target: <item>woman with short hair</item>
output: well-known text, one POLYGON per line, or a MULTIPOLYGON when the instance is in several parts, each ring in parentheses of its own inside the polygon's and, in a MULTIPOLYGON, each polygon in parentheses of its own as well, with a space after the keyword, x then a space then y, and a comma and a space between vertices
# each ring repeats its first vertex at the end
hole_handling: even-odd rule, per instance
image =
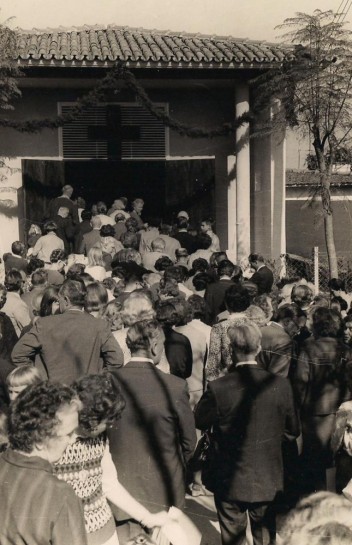
POLYGON ((1 543, 64 544, 86 545, 87 541, 85 533, 82 506, 69 485, 58 480, 52 473, 52 465, 61 457, 69 443, 75 440, 78 421, 78 409, 75 390, 67 386, 45 382, 27 387, 10 406, 8 424, 8 431, 10 447, 0 457, 1 507, 0 513, 1 543))
POLYGON ((100 230, 101 244, 103 253, 110 254, 111 258, 119 251, 123 249, 122 243, 115 238, 115 228, 111 225, 103 225, 100 230))
POLYGON ((250 305, 251 299, 248 290, 240 284, 235 284, 226 290, 224 302, 226 308, 229 314, 228 318, 214 325, 211 330, 210 341, 209 354, 206 365, 206 379, 210 381, 225 375, 233 363, 230 342, 227 334, 229 327, 246 324, 250 322, 245 312, 250 305))
POLYGON ((64 241, 56 235, 59 226, 53 221, 47 221, 44 225, 44 232, 45 234, 38 239, 34 246, 32 254, 33 256, 43 260, 46 264, 50 264, 50 257, 53 251, 57 249, 64 250, 64 241))
POLYGON ((58 295, 60 287, 55 285, 50 285, 45 288, 43 295, 41 300, 39 313, 40 317, 48 316, 59 313, 59 297, 58 295))
POLYGON ((85 305, 85 310, 93 316, 100 318, 103 316, 105 309, 108 303, 108 295, 107 290, 103 284, 99 282, 94 282, 86 286, 87 290, 85 305))
POLYGON ((29 248, 33 248, 35 245, 37 241, 41 236, 42 235, 42 231, 39 225, 33 223, 30 226, 28 233, 27 243, 29 248))
POLYGON ((22 329, 26 326, 28 326, 31 321, 28 305, 21 299, 22 289, 24 282, 21 274, 17 269, 12 269, 6 273, 5 280, 5 287, 7 291, 6 301, 1 310, 10 318, 18 337, 20 336, 22 329))

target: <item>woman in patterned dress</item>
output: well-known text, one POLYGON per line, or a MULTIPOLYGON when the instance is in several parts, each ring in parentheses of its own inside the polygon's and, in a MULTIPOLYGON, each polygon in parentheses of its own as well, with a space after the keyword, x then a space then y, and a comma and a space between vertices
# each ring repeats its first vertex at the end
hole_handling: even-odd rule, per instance
POLYGON ((54 472, 58 478, 68 482, 73 488, 76 494, 82 501, 84 509, 85 524, 88 540, 88 545, 117 545, 118 541, 114 518, 111 510, 108 501, 122 508, 142 526, 149 528, 163 525, 167 520, 167 512, 153 514, 136 501, 118 481, 116 469, 111 458, 106 433, 106 428, 115 425, 123 410, 125 403, 121 393, 116 391, 112 386, 109 373, 99 375, 87 375, 73 384, 81 404, 77 441, 68 446, 64 454, 54 467, 54 472))
POLYGON ((233 363, 230 342, 227 333, 229 328, 244 324, 249 322, 245 312, 250 305, 250 295, 247 289, 241 285, 234 284, 226 291, 224 300, 226 308, 229 313, 228 318, 214 325, 211 330, 210 339, 209 353, 206 365, 205 372, 207 381, 211 381, 225 375, 233 363))

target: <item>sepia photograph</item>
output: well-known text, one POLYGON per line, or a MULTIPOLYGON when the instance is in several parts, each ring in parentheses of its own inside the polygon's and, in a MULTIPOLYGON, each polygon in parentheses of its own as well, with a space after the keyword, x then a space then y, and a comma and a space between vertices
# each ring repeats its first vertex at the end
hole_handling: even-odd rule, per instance
POLYGON ((345 545, 352 541, 352 0, 281 0, 99 0, 3 0, 0 10, 0 545, 345 545))

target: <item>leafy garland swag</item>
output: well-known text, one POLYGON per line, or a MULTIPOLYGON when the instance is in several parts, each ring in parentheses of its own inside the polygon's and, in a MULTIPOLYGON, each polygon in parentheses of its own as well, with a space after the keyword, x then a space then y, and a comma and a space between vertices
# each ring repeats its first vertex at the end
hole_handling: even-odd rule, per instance
POLYGON ((76 101, 76 105, 69 113, 56 116, 55 118, 33 119, 25 121, 18 121, 0 117, 0 126, 14 129, 20 132, 31 133, 35 133, 45 129, 55 129, 71 122, 78 117, 80 113, 97 104, 102 101, 109 90, 115 89, 118 82, 123 80, 128 88, 133 92, 140 104, 146 108, 149 112, 166 126, 184 136, 195 138, 209 138, 225 136, 235 133, 236 129, 244 124, 253 121, 253 116, 250 112, 246 112, 237 118, 231 123, 226 123, 222 125, 211 129, 207 129, 200 127, 191 127, 174 119, 164 112, 159 110, 155 107, 144 89, 137 80, 133 73, 127 69, 122 63, 118 63, 109 72, 98 84, 94 89, 76 101))

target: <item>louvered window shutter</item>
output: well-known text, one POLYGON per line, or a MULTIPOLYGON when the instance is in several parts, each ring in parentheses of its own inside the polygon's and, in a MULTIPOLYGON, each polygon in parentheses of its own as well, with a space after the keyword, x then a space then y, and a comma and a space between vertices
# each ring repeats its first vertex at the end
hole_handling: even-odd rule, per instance
MULTIPOLYGON (((120 149, 121 159, 164 159, 167 152, 167 130, 164 124, 139 105, 123 103, 113 105, 103 104, 90 108, 83 112, 73 121, 63 126, 60 132, 62 154, 65 159, 109 159, 109 142, 115 138, 113 131, 117 131, 116 139, 120 140, 120 149), (119 115, 114 128, 108 127, 108 112, 110 117, 114 116, 114 107, 119 109, 119 115)), ((60 103, 60 110, 62 114, 69 113, 74 107, 74 103, 60 103)), ((155 104, 156 107, 163 111, 167 111, 167 106, 163 104, 155 104)))

